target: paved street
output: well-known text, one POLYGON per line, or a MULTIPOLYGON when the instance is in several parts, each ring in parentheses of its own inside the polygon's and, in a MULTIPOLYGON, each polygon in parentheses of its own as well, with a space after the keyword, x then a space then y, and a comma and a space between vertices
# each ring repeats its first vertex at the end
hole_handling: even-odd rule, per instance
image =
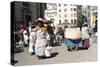
POLYGON ((67 50, 67 48, 63 43, 59 46, 54 46, 52 50, 52 52, 54 56, 52 58, 44 59, 38 59, 35 55, 31 56, 28 51, 28 48, 24 48, 24 52, 18 53, 15 54, 15 59, 18 60, 18 64, 17 62, 16 66, 23 65, 31 65, 44 64, 48 64, 63 63, 78 62, 92 61, 96 61, 97 59, 97 43, 92 41, 92 39, 90 39, 90 48, 87 50, 80 50, 72 52, 67 50))

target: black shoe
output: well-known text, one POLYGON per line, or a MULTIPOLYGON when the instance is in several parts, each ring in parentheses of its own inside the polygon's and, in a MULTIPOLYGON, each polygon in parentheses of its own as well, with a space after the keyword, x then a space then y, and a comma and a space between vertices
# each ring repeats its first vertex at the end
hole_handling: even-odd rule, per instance
POLYGON ((33 52, 32 51, 31 56, 36 54, 33 52))
POLYGON ((13 65, 19 62, 16 60, 11 60, 11 64, 13 65))
POLYGON ((28 47, 28 44, 24 44, 24 47, 28 47))

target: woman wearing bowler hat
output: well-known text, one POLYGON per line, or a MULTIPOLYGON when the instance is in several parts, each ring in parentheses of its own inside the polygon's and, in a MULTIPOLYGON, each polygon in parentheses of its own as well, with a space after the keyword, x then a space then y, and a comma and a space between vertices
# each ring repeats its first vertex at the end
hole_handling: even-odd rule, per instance
POLYGON ((35 49, 35 55, 40 59, 46 58, 45 57, 45 49, 47 45, 47 40, 49 40, 49 35, 48 35, 46 27, 42 24, 44 24, 44 22, 40 17, 37 21, 37 27, 34 29, 32 30, 36 32, 36 36, 35 49))

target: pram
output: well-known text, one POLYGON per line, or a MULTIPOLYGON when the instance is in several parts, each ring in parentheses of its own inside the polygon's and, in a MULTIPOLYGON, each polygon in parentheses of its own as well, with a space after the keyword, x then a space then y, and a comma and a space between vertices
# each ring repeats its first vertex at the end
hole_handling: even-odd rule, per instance
POLYGON ((65 37, 64 42, 65 44, 68 48, 68 50, 73 51, 79 50, 77 49, 80 47, 82 47, 82 42, 81 31, 80 31, 76 29, 70 28, 65 30, 65 35, 64 33, 65 37))
POLYGON ((68 50, 74 51, 78 50, 79 47, 82 47, 82 38, 78 39, 74 40, 76 39, 73 39, 65 38, 64 42, 65 44, 66 46, 67 44, 68 50))

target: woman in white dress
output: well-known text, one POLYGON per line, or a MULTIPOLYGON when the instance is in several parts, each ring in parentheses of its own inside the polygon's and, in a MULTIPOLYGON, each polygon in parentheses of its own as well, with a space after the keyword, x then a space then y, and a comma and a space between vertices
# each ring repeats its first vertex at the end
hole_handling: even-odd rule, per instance
POLYGON ((24 41, 24 45, 27 46, 28 46, 28 34, 27 30, 24 29, 23 33, 24 41))
MULTIPOLYGON (((35 38, 36 40, 35 32, 33 31, 30 32, 29 41, 29 52, 31 55, 35 54, 35 50, 34 52, 35 48, 34 46, 35 44, 35 38)), ((34 27, 36 26, 31 26, 32 29, 36 28, 34 27)))
POLYGON ((44 27, 43 22, 44 21, 38 20, 37 22, 37 26, 33 31, 37 32, 36 33, 36 37, 35 48, 35 54, 39 59, 43 59, 45 55, 45 49, 47 45, 47 43, 50 38, 49 39, 49 34, 47 33, 47 29, 44 27))
POLYGON ((84 26, 83 24, 82 31, 82 35, 83 41, 85 39, 89 39, 89 29, 87 24, 85 24, 84 26))

